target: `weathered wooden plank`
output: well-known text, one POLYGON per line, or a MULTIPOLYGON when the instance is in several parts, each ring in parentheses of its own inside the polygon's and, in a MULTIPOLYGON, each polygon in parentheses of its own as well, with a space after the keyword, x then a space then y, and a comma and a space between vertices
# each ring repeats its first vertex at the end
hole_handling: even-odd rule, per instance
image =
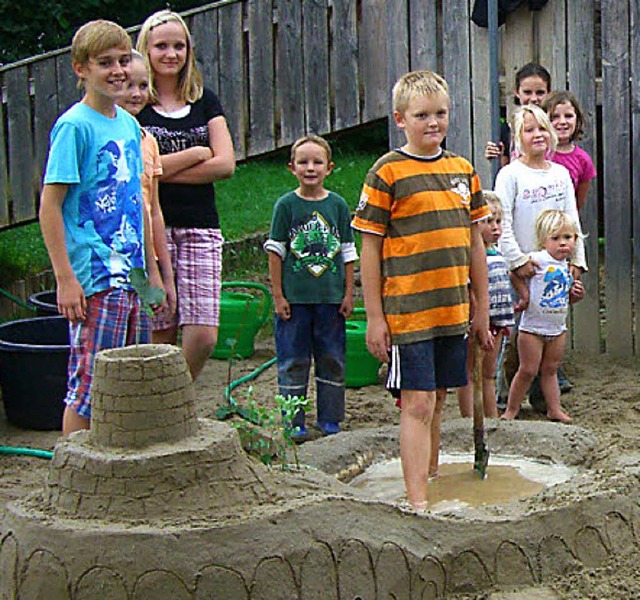
POLYGON ((218 11, 208 11, 195 13, 191 18, 190 25, 191 34, 194 45, 194 51, 198 67, 202 73, 205 86, 217 93, 219 92, 219 60, 218 45, 219 41, 218 26, 218 11))
POLYGON ((306 125, 307 131, 314 134, 323 135, 331 130, 330 118, 329 57, 329 0, 316 0, 312 2, 303 2, 303 42, 304 64, 304 90, 306 125))
POLYGON ((490 80, 489 37, 488 29, 471 24, 471 45, 472 99, 472 112, 473 126, 471 130, 473 137, 473 153, 470 157, 480 177, 484 189, 493 189, 491 162, 484 157, 484 153, 487 141, 491 139, 491 103, 490 80))
POLYGON ((332 18, 333 43, 331 55, 331 79, 334 91, 334 131, 357 125, 360 121, 360 94, 358 78, 358 36, 357 27, 356 0, 334 0, 332 18))
POLYGON ((274 76, 273 33, 273 8, 271 0, 250 0, 248 4, 247 20, 248 34, 248 64, 249 84, 248 95, 249 117, 249 135, 247 148, 250 155, 255 155, 275 149, 275 99, 274 76))
POLYGON ((407 50, 411 45, 409 37, 409 30, 406 26, 409 7, 408 0, 396 0, 387 4, 387 78, 389 87, 388 96, 388 119, 389 147, 394 148, 403 145, 405 141, 402 131, 397 128, 393 116, 393 110, 391 96, 391 90, 396 81, 405 73, 411 69, 407 50))
POLYGON ((276 92, 277 96, 276 104, 279 110, 280 133, 279 146, 290 144, 305 133, 303 68, 302 61, 303 56, 302 43, 302 13, 299 0, 279 0, 278 7, 276 92))
POLYGON ((56 63, 56 78, 58 91, 57 96, 58 103, 57 108, 58 114, 62 114, 73 104, 79 101, 82 97, 83 93, 77 86, 78 80, 72 68, 70 51, 66 53, 60 54, 55 57, 56 63))
POLYGON ((6 105, 8 117, 7 136, 10 150, 9 171, 9 194, 12 207, 10 217, 13 222, 20 222, 35 218, 36 214, 36 207, 35 196, 37 188, 34 175, 33 164, 32 124, 30 108, 29 83, 28 67, 26 65, 9 71, 5 73, 6 105))
MULTIPOLYGON (((9 212, 8 170, 6 146, 5 142, 6 138, 5 122, 6 106, 3 97, 0 103, 0 227, 6 226, 10 224, 9 212)), ((0 90, 2 90, 2 97, 4 94, 4 73, 0 73, 0 90)))
POLYGON ((246 157, 246 133, 245 129, 246 117, 246 96, 244 70, 245 63, 242 18, 242 5, 237 3, 222 6, 218 10, 218 48, 220 64, 225 66, 219 72, 219 96, 226 116, 237 159, 246 157))
POLYGON ((631 157, 630 161, 632 172, 631 186, 632 190, 631 209, 634 216, 632 233, 633 239, 633 275, 635 283, 632 300, 634 311, 634 330, 635 352, 640 352, 640 325, 638 321, 640 314, 640 288, 638 284, 640 276, 640 221, 637 217, 640 213, 640 82, 639 78, 640 70, 640 0, 629 0, 631 34, 629 38, 630 48, 630 70, 632 77, 630 111, 631 109, 631 157))
POLYGON ((386 0, 363 0, 361 7, 362 20, 359 32, 360 49, 359 54, 359 66, 360 82, 363 93, 362 122, 366 122, 387 116, 388 111, 389 99, 386 64, 387 60, 386 0))
MULTIPOLYGON (((567 79, 567 44, 557 42, 566 38, 566 26, 571 26, 572 22, 567 22, 567 16, 565 0, 554 0, 549 2, 539 11, 533 11, 532 16, 534 29, 535 59, 538 63, 546 67, 551 72, 553 89, 566 89, 567 79)), ((589 11, 588 2, 569 2, 574 10, 578 7, 589 11)))
POLYGON ((633 220, 631 212, 630 165, 629 158, 632 154, 630 135, 629 110, 631 98, 629 82, 629 48, 627 42, 629 34, 629 6, 627 2, 605 2, 602 6, 603 135, 603 151, 606 161, 604 172, 604 210, 606 274, 605 278, 606 338, 606 350, 613 355, 631 355, 633 350, 632 327, 632 287, 631 224, 633 220))
MULTIPOLYGON (((596 122, 596 71, 593 36, 594 20, 593 4, 569 2, 567 6, 567 47, 568 87, 579 101, 588 121, 586 134, 579 144, 592 158, 597 165, 596 122)), ((573 307, 573 347, 598 353, 600 349, 600 295, 599 276, 600 268, 598 238, 598 199, 597 191, 598 181, 593 180, 589 196, 581 215, 581 222, 584 232, 589 235, 585 240, 589 271, 583 278, 585 289, 585 299, 573 307)))
POLYGON ((55 59, 52 57, 32 64, 32 68, 34 99, 33 97, 34 115, 34 172, 37 182, 41 182, 41 178, 44 168, 48 152, 49 138, 50 131, 58 116, 57 107, 56 64, 55 59))
POLYGON ((465 157, 471 157, 472 151, 471 128, 471 109, 469 100, 472 96, 470 64, 470 20, 468 0, 450 0, 443 4, 443 73, 449 85, 449 93, 451 100, 451 111, 446 145, 448 149, 465 157))
POLYGON ((438 0, 409 0, 409 27, 411 43, 410 48, 410 70, 425 70, 438 71, 437 49, 438 31, 438 0))
POLYGON ((505 25, 502 51, 505 79, 505 83, 508 101, 506 105, 508 118, 510 118, 514 110, 513 93, 516 72, 525 64, 535 60, 535 52, 533 42, 533 31, 531 14, 527 2, 516 11, 507 15, 505 25))

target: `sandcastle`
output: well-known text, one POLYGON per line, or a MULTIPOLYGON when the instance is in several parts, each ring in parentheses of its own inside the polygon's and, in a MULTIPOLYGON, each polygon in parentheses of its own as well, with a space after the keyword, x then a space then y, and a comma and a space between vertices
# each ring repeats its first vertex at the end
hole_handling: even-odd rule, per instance
MULTIPOLYGON (((338 480, 397 450, 397 429, 393 427, 339 434, 301 447, 300 455, 311 468, 289 473, 267 468, 244 453, 235 430, 226 424, 196 418, 194 390, 181 351, 171 346, 149 344, 102 352, 97 359, 92 429, 58 441, 45 490, 10 505, 1 532, 0 579, 3 598, 91 599, 182 599, 219 598, 243 600, 269 598, 436 598, 452 592, 475 592, 497 585, 521 586, 538 583, 582 565, 594 566, 635 543, 640 529, 635 475, 639 466, 632 462, 614 478, 603 481, 585 469, 571 481, 510 505, 477 508, 461 514, 417 515, 393 504, 373 500, 338 480)), ((490 439, 493 450, 507 452, 527 437, 529 449, 539 447, 549 459, 583 465, 596 442, 585 430, 544 423, 516 423, 492 428, 490 439)), ((443 428, 444 445, 456 445, 458 423, 443 428)))

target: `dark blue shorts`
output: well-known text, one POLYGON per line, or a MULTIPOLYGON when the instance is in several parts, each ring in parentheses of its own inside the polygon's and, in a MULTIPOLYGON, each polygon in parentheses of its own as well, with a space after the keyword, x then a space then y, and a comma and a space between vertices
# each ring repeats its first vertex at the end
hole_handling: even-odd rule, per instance
POLYGON ((391 346, 391 361, 389 365, 386 387, 395 398, 400 397, 402 390, 429 391, 448 388, 461 387, 467 384, 466 358, 467 354, 467 335, 434 338, 430 340, 407 344, 391 346))

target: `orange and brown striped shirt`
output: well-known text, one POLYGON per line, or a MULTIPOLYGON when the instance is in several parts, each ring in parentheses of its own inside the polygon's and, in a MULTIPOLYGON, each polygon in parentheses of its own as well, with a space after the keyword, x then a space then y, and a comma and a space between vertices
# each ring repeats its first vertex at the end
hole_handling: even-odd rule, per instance
POLYGON ((359 205, 352 223, 354 229, 384 237, 381 259, 383 307, 394 344, 406 344, 439 337, 463 334, 468 326, 469 314, 468 284, 470 260, 471 224, 489 216, 490 212, 482 196, 480 180, 473 167, 467 160, 447 151, 434 158, 419 158, 394 150, 381 157, 373 166, 366 177, 359 205))

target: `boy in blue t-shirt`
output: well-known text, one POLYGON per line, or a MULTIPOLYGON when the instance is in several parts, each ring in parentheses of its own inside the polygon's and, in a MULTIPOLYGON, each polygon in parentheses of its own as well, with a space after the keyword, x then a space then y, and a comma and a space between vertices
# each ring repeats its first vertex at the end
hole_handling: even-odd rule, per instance
MULTIPOLYGON (((338 433, 345 414, 345 319, 349 317, 353 309, 354 262, 357 258, 348 205, 342 197, 325 189, 323 183, 333 166, 330 146, 322 137, 306 136, 293 143, 289 168, 299 181, 299 188, 281 197, 274 206, 270 235, 264 247, 269 254, 269 268, 276 313, 275 331, 279 393, 285 396, 305 397, 312 355, 315 363, 317 403, 317 427, 325 436, 338 433)), ((304 411, 299 411, 291 424, 297 428, 296 439, 301 442, 307 436, 304 411)))
POLYGON ((131 41, 125 30, 115 23, 99 19, 83 25, 74 35, 71 52, 73 67, 85 96, 59 117, 50 134, 50 148, 40 206, 40 225, 56 278, 58 310, 70 321, 70 355, 66 404, 63 419, 63 435, 89 428, 94 357, 99 350, 149 341, 139 334, 140 302, 129 281, 130 269, 148 267, 150 285, 162 288, 160 276, 149 244, 146 212, 142 211, 140 129, 134 118, 115 104, 126 88, 131 57, 131 41))

